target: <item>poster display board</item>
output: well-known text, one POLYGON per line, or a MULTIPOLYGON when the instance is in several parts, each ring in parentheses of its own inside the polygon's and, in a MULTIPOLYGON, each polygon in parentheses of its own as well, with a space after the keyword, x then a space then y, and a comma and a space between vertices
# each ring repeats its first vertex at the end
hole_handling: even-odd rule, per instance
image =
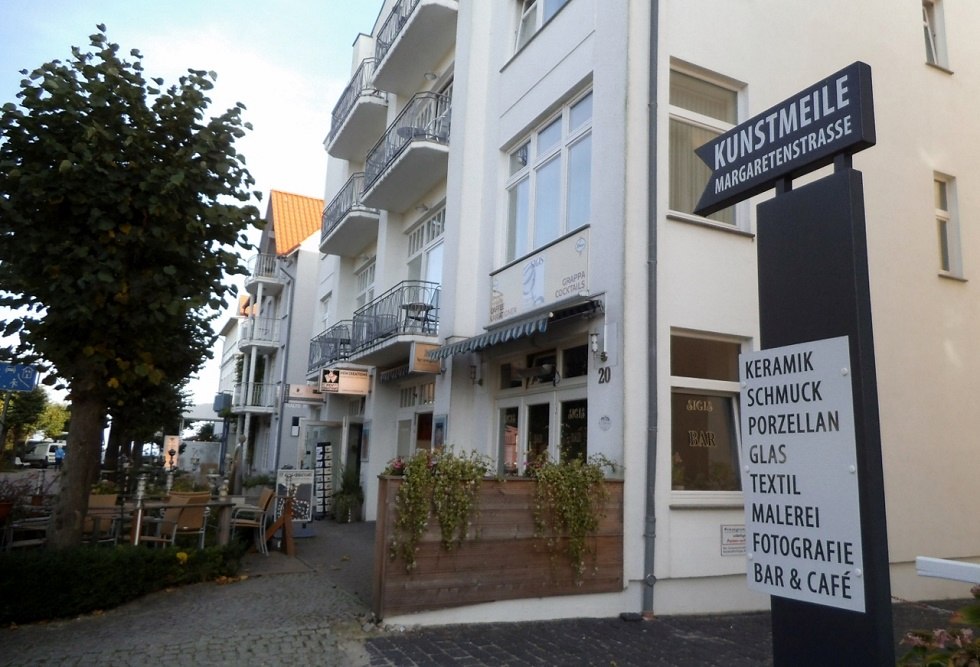
POLYGON ((293 500, 292 508, 293 520, 297 522, 310 522, 313 518, 314 496, 314 470, 281 469, 277 471, 276 500, 275 515, 277 519, 281 515, 286 496, 292 496, 293 500))

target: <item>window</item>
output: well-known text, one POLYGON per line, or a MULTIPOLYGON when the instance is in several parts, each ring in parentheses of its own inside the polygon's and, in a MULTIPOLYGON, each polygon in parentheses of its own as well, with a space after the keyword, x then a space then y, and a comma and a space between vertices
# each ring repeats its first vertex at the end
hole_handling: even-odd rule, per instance
POLYGON ((323 331, 330 327, 329 326, 331 322, 331 317, 330 307, 332 299, 332 292, 322 297, 320 301, 320 318, 323 331))
POLYGON ((588 457, 588 406, 586 380, 587 364, 587 345, 577 345, 525 355, 522 359, 499 364, 500 380, 498 387, 501 393, 497 403, 499 461, 498 472, 504 475, 526 474, 528 465, 543 458, 563 461, 588 457), (557 369, 563 370, 568 374, 564 376, 557 369))
POLYGON ((520 50, 543 25, 550 20, 569 0, 521 0, 520 4, 521 10, 517 32, 516 50, 520 50))
MULTIPOLYGON (((737 123, 737 92, 678 71, 671 71, 669 101, 670 106, 669 137, 670 146, 669 167, 670 178, 669 207, 672 212, 691 215, 710 177, 710 169, 693 151, 715 137, 732 128, 737 123)), ((733 225, 735 221, 735 212, 732 206, 707 217, 713 220, 733 225)))
POLYGON ((946 58, 944 21, 941 0, 922 0, 922 15, 925 47, 926 63, 947 69, 948 65, 946 58))
POLYGON ((591 215, 591 160, 592 92, 566 106, 558 116, 553 117, 509 154, 508 199, 508 219, 506 261, 512 261, 527 254, 588 223, 591 215))
POLYGON ((443 245, 442 241, 445 224, 445 210, 444 208, 427 220, 411 229, 408 233, 408 280, 422 280, 441 284, 442 272, 443 245))
POLYGON ((357 271, 355 275, 356 285, 356 308, 359 308, 373 300, 375 276, 375 261, 372 257, 370 261, 357 271))
POLYGON ((671 335, 671 369, 673 390, 671 398, 672 490, 698 490, 737 491, 741 489, 738 464, 737 413, 739 343, 719 340, 671 335))
POLYGON ((959 223, 955 212, 954 187, 954 180, 949 177, 937 175, 934 179, 934 196, 935 216, 938 234, 940 269, 943 274, 963 278, 959 223))

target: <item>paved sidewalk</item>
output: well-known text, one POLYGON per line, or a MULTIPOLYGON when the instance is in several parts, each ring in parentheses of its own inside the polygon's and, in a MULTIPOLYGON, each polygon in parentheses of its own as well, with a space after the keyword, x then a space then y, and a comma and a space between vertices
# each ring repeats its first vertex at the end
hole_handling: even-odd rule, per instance
MULTIPOLYGON (((352 667, 395 667, 465 665, 472 667, 578 665, 708 666, 751 667, 771 664, 769 613, 677 617, 665 616, 652 621, 626 621, 618 619, 580 619, 529 623, 466 625, 418 629, 376 627, 369 622, 374 523, 343 525, 327 522, 314 523, 315 537, 298 539, 295 559, 274 551, 267 557, 252 553, 246 557, 243 581, 225 585, 206 583, 156 593, 103 613, 0 630, 0 665, 140 665, 258 665, 301 664, 352 667)), ((910 628, 942 627, 961 600, 927 605, 896 605, 895 612, 896 636, 910 628)))

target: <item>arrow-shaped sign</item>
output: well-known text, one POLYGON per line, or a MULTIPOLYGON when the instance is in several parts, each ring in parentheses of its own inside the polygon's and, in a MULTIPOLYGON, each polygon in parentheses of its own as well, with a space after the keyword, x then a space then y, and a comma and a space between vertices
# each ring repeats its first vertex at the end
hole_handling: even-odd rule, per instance
POLYGON ((711 168, 711 176, 693 213, 700 215, 708 215, 771 188, 781 179, 798 177, 831 163, 837 154, 852 154, 876 144, 870 66, 862 62, 856 62, 761 113, 696 149, 696 154, 711 168))

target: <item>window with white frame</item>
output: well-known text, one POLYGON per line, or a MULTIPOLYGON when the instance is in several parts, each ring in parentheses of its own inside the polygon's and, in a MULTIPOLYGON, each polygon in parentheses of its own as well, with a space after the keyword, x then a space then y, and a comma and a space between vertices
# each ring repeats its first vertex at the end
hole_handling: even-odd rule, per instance
POLYGON ((738 462, 738 357, 741 347, 738 342, 675 334, 671 336, 671 427, 672 489, 688 491, 737 491, 741 489, 738 462))
POLYGON ((374 296, 375 270, 376 268, 375 260, 373 257, 370 261, 358 269, 355 275, 356 293, 356 308, 363 306, 373 300, 374 296))
POLYGON ((534 353, 499 363, 496 408, 497 413, 498 471, 501 475, 527 474, 528 468, 545 459, 565 461, 588 458, 588 406, 587 387, 588 347, 584 343, 534 353))
POLYGON ((926 63, 944 68, 948 67, 946 56, 943 8, 941 0, 922 0, 922 15, 925 47, 926 63))
MULTIPOLYGON (((674 70, 670 74, 669 108, 670 113, 669 128, 669 209, 676 214, 691 215, 710 177, 710 168, 695 154, 694 150, 719 135, 732 128, 737 123, 737 91, 686 73, 674 70)), ((736 221, 734 207, 729 207, 708 216, 711 220, 734 225, 736 221)))
POLYGON ((956 212, 955 193, 955 181, 950 177, 936 174, 934 178, 934 203, 939 245, 939 260, 941 272, 946 275, 957 277, 963 277, 959 222, 956 212))
POLYGON ((508 212, 506 254, 505 261, 512 261, 527 254, 588 223, 591 215, 591 165, 592 93, 590 92, 565 105, 559 114, 550 118, 509 154, 509 173, 507 182, 508 212))
POLYGON ((520 14, 517 32, 516 46, 515 50, 520 50, 543 25, 550 20, 569 0, 519 0, 520 14))
POLYGON ((412 228, 408 233, 408 280, 421 280, 441 284, 442 279, 443 251, 443 235, 445 227, 445 209, 443 208, 423 222, 412 228))

